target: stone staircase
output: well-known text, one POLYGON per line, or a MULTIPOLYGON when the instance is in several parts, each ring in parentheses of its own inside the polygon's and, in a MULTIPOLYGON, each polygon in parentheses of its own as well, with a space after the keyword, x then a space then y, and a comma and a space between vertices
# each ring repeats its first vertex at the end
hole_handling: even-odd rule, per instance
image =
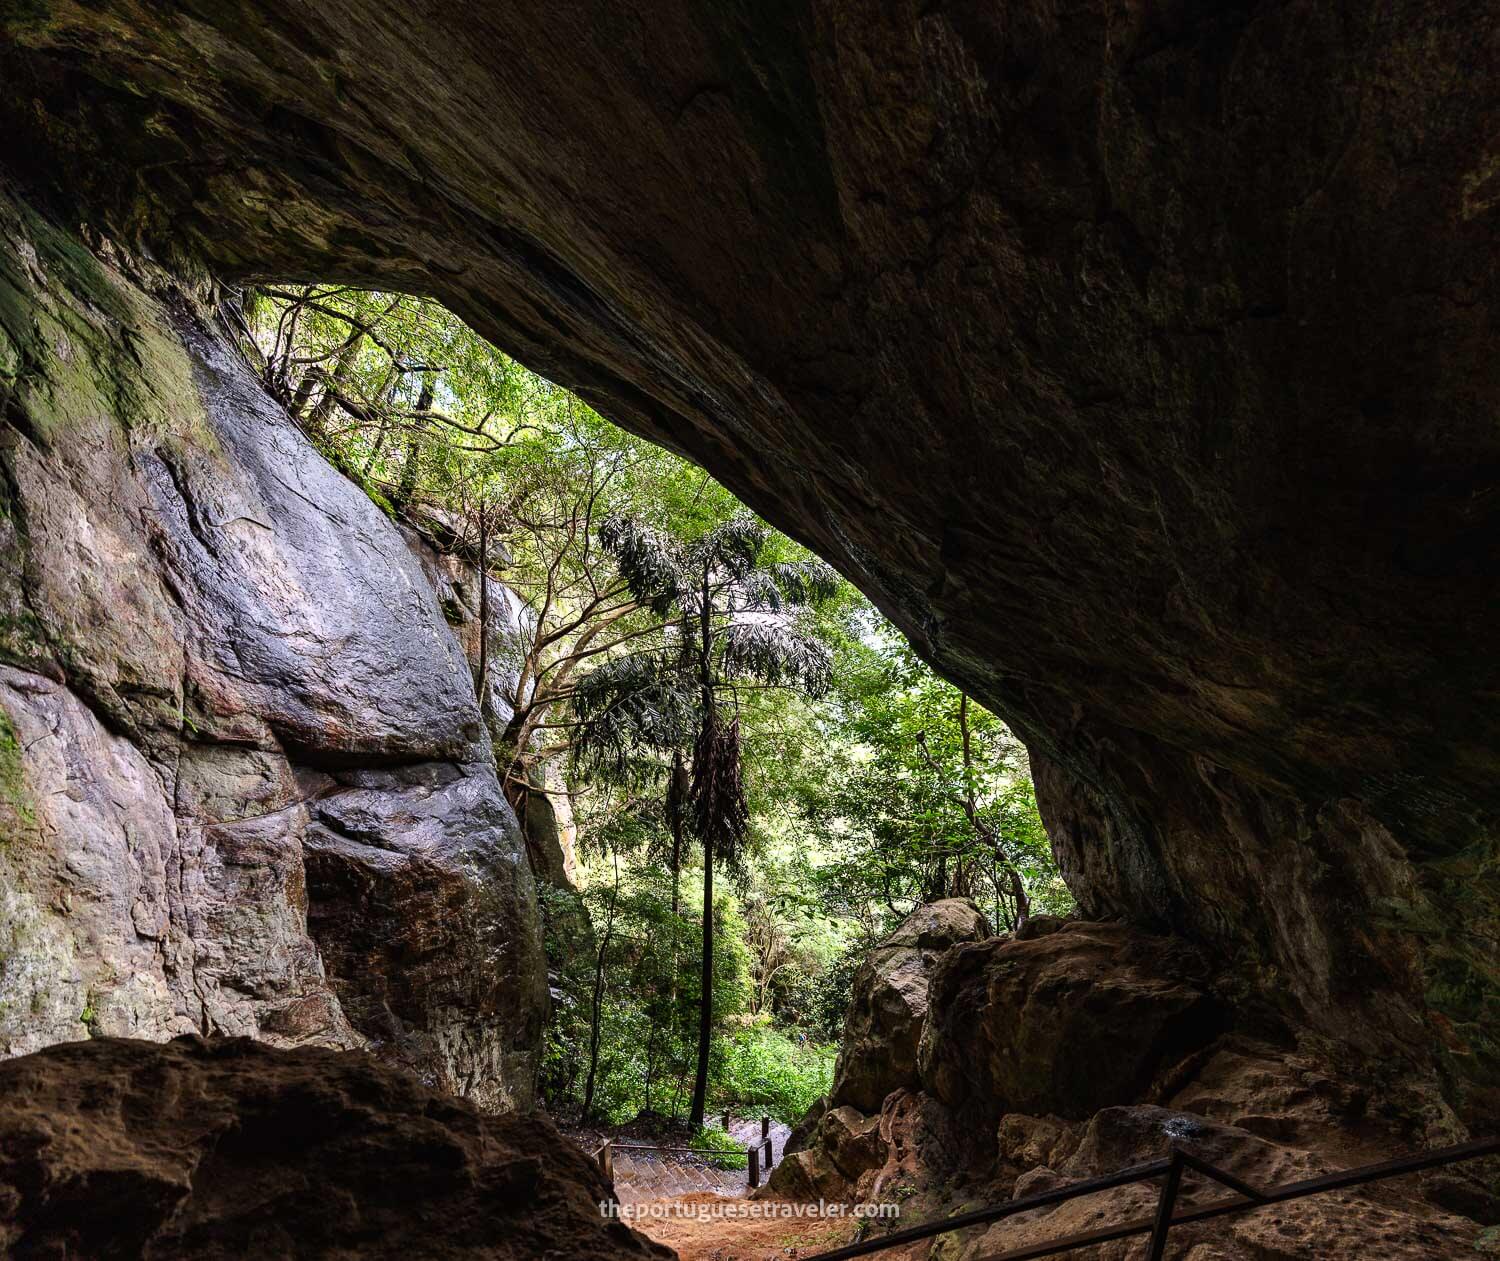
MULTIPOLYGON (((616 1143, 613 1157, 614 1179, 617 1197, 621 1203, 641 1203, 699 1192, 708 1192, 731 1198, 745 1197, 750 1191, 744 1159, 726 1163, 730 1167, 720 1167, 709 1157, 678 1149, 633 1147, 626 1139, 623 1145, 616 1143)), ((759 1118, 730 1119, 728 1132, 742 1149, 761 1139, 761 1122, 759 1118)), ((772 1146, 772 1164, 780 1164, 790 1129, 784 1123, 772 1122, 768 1133, 772 1146)), ((763 1167, 761 1178, 763 1184, 770 1170, 763 1167)))
POLYGON ((613 1157, 616 1193, 620 1203, 638 1203, 706 1191, 728 1197, 740 1197, 749 1193, 744 1167, 721 1169, 687 1153, 658 1151, 622 1150, 613 1157))

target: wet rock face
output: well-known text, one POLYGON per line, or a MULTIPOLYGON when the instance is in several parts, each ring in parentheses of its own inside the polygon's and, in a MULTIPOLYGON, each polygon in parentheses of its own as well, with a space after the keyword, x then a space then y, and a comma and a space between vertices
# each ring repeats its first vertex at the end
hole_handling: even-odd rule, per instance
POLYGON ((276 1050, 244 1038, 209 1042, 190 1037, 163 1045, 111 1038, 66 1045, 0 1064, 0 1248, 6 1255, 181 1258, 356 1256, 515 1259, 562 1255, 598 1261, 671 1256, 620 1224, 605 1224, 597 1208, 608 1188, 596 1166, 540 1117, 491 1117, 364 1056, 316 1049, 276 1050))
POLYGON ((867 1113, 878 1109, 883 1098, 898 1088, 917 1085, 917 1054, 927 1016, 929 976, 937 959, 955 943, 980 941, 989 935, 989 926, 975 905, 966 899, 948 899, 920 907, 868 954, 856 973, 829 1100, 831 1107, 848 1104, 867 1113))
MULTIPOLYGON (((621 421, 698 458, 749 502, 850 572, 941 668, 999 710, 1054 768, 1049 820, 1095 819, 1066 854, 1092 900, 1232 949, 1296 936, 1300 908, 1244 891, 1316 865, 1324 812, 1350 801, 1399 849, 1399 905, 1348 900, 1351 919, 1383 909, 1420 976, 1399 992, 1407 1009, 1441 1008, 1460 1054, 1491 1055, 1494 958, 1469 926, 1493 915, 1500 717, 1494 706, 1500 377, 1492 344, 1500 202, 1494 191, 1500 15, 1492 7, 1375 0, 1354 12, 1323 4, 925 4, 862 0, 799 6, 633 4, 546 10, 453 2, 414 34, 371 4, 254 3, 225 9, 62 1, 10 11, 0 32, 4 122, 15 160, 84 211, 232 274, 374 280, 437 293, 499 342, 621 421), (1175 826, 1172 800, 1205 780, 1256 833, 1175 826), (1220 854, 1228 903, 1183 876, 1220 854)), ((1281 951, 1279 984, 1317 1020, 1336 1010, 1281 951)), ((1381 987, 1385 941, 1348 945, 1342 965, 1381 987)))
POLYGON ((493 1106, 530 1106, 546 992, 534 891, 514 816, 499 789, 466 658, 419 563, 394 525, 316 453, 164 276, 102 261, 24 206, 0 188, 0 830, 0 1053, 17 1054, 92 1033, 162 1038, 185 1032, 255 1035, 285 1044, 374 1047, 438 1084, 493 1106))

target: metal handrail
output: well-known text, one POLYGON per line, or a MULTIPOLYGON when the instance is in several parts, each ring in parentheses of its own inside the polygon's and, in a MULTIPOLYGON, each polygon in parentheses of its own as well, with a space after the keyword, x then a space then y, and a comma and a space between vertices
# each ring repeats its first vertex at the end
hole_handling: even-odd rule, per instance
POLYGON ((612 1144, 615 1150, 638 1150, 684 1152, 706 1157, 730 1156, 745 1157, 745 1149, 708 1149, 656 1144, 638 1144, 614 1142, 612 1144))
POLYGON ((1176 1147, 1168 1157, 988 1208, 960 1215, 811 1256, 806 1261, 845 1261, 971 1226, 991 1223, 1023 1212, 1135 1182, 1165 1177, 1156 1212, 1151 1218, 1141 1218, 987 1256, 978 1261, 1034 1261, 1075 1249, 1144 1234, 1152 1235, 1147 1261, 1160 1261, 1171 1228, 1499 1153, 1500 1138, 1486 1138, 1260 1190, 1176 1147), (1177 1213, 1175 1203, 1184 1171, 1192 1170, 1235 1191, 1237 1196, 1177 1213))
MULTIPOLYGON (((769 1173, 774 1163, 774 1143, 769 1131, 770 1123, 768 1116, 761 1116, 761 1139, 741 1150, 724 1149, 720 1150, 658 1144, 622 1143, 608 1138, 590 1154, 607 1178, 613 1182, 613 1153, 618 1150, 673 1152, 687 1153, 707 1163, 721 1157, 742 1158, 746 1160, 748 1181, 751 1188, 759 1187, 762 1173, 769 1173)), ((727 1125, 729 1118, 726 1112, 725 1119, 727 1125)))

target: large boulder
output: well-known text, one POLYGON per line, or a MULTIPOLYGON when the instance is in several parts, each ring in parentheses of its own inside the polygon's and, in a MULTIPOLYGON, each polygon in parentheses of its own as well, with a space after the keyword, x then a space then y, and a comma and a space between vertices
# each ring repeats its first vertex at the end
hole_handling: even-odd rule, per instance
MULTIPOLYGON (((1486 1233, 1477 1222, 1447 1211, 1413 1194, 1414 1187, 1391 1183, 1322 1195, 1172 1230, 1167 1255, 1206 1261, 1366 1261, 1458 1261, 1479 1256, 1486 1233)), ((1159 1158, 1176 1146, 1253 1185, 1268 1187, 1312 1177, 1340 1167, 1314 1152, 1271 1142, 1248 1132, 1176 1110, 1150 1106, 1105 1108, 1084 1125, 1075 1153, 1055 1169, 1040 1169, 1016 1183, 1017 1198, 1159 1158)), ((1018 1215, 987 1229, 974 1230, 942 1252, 945 1261, 975 1261, 1116 1222, 1152 1219, 1159 1187, 1143 1182, 1018 1215)), ((1184 1181, 1179 1202, 1185 1210, 1229 1196, 1221 1185, 1191 1176, 1184 1181)), ((1131 1255, 1121 1243, 1110 1257, 1131 1255)))
MULTIPOLYGON (((932 967, 919 1061, 923 1088, 894 1090, 875 1117, 837 1106, 818 1119, 806 1144, 773 1173, 766 1195, 901 1202, 906 1220, 930 1221, 1010 1198, 1020 1199, 1162 1157, 1177 1145, 1244 1180, 1269 1187, 1470 1137, 1444 1099, 1436 1076, 1412 1071, 1412 1064, 1363 1060, 1347 1044, 1297 1036, 1271 1003, 1222 1003, 1217 988, 1234 975, 1214 973, 1192 947, 1117 923, 1092 923, 1037 916, 1011 936, 952 946, 932 967)), ((1173 1231, 1170 1255, 1215 1261, 1299 1261, 1307 1257, 1461 1258, 1482 1253, 1500 1216, 1491 1167, 1472 1162, 1407 1179, 1300 1201, 1173 1231)), ((1030 1249, 1114 1222, 1151 1219, 1159 1186, 1148 1181, 945 1235, 932 1245, 933 1261, 973 1261, 1030 1249)), ((1223 1189, 1193 1175, 1183 1185, 1183 1204, 1192 1206, 1224 1196, 1223 1189)), ((1140 1242, 1119 1241, 1098 1251, 1111 1261, 1139 1254, 1140 1242)))
POLYGON ((489 1116, 360 1054, 314 1049, 279 1051, 247 1039, 208 1041, 190 1037, 163 1044, 111 1039, 63 1045, 0 1064, 0 1253, 7 1255, 200 1261, 209 1258, 480 1258, 502 1261, 562 1256, 602 1261, 671 1256, 598 1211, 610 1191, 598 1167, 541 1117, 489 1116))
POLYGON ((1208 972, 1200 956, 1177 940, 1147 934, 1121 924, 1068 922, 1049 932, 962 945, 946 954, 933 969, 918 1063, 922 1085, 945 1104, 969 1117, 995 1119, 1008 1112, 1081 1118, 1109 1105, 1141 1098, 1159 1069, 1170 1067, 1209 1043, 1224 1029, 1227 1012, 1208 990, 1208 972))
POLYGON ((0 1054, 18 1054, 91 1033, 162 1039, 185 1032, 257 1036, 285 1045, 371 1046, 441 1085, 497 1107, 531 1105, 547 992, 534 887, 514 816, 499 787, 466 656, 426 571, 396 526, 315 451, 205 317, 198 290, 103 244, 92 253, 0 184, 0 819, 0 1054))
POLYGON ((989 936, 989 926, 975 905, 966 899, 947 899, 921 906, 867 955, 856 972, 829 1100, 831 1106, 850 1105, 864 1113, 877 1112, 886 1096, 894 1090, 918 1085, 917 1052, 928 1010, 928 980, 937 959, 958 943, 979 941, 989 936))
POLYGON ((854 1199, 862 1178, 887 1163, 887 1145, 881 1133, 881 1116, 866 1116, 846 1104, 826 1111, 796 1150, 789 1150, 771 1172, 764 1198, 776 1197, 797 1200, 845 1201, 854 1199))
POLYGON ((349 1020, 383 1056, 418 1073, 423 1080, 496 1110, 532 1107, 546 1002, 543 972, 532 952, 539 910, 522 878, 526 853, 515 816, 496 789, 493 765, 427 764, 414 767, 340 772, 318 778, 305 777, 310 818, 303 840, 307 895, 307 925, 349 1020))

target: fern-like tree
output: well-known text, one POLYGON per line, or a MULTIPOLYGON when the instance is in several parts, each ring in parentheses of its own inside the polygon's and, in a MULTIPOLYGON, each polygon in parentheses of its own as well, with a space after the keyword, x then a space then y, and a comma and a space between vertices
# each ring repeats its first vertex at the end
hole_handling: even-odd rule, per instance
POLYGON ((599 544, 613 557, 633 599, 666 622, 658 646, 609 659, 578 681, 572 701, 578 724, 572 743, 575 764, 582 772, 628 783, 666 777, 666 813, 674 843, 669 860, 675 877, 681 862, 684 827, 701 844, 703 860, 702 980, 696 1076, 689 1119, 700 1126, 706 1113, 714 963, 713 888, 715 863, 734 869, 739 864, 750 820, 743 784, 738 705, 747 690, 793 689, 815 698, 828 690, 832 656, 805 624, 808 611, 836 596, 841 582, 831 568, 812 558, 785 558, 786 542, 754 519, 739 516, 685 542, 626 516, 605 519, 598 531, 599 544))

